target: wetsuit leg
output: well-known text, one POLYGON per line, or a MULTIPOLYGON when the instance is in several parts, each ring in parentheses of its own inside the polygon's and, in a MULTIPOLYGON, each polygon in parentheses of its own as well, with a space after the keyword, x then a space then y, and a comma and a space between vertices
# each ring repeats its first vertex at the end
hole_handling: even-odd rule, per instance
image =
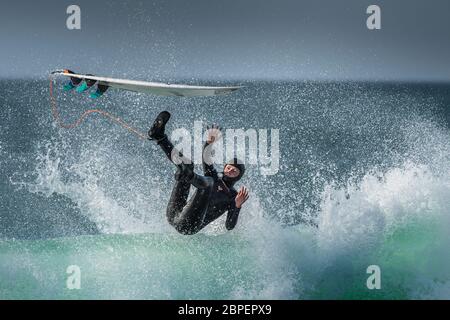
POLYGON ((188 198, 190 189, 190 183, 182 179, 181 180, 177 180, 171 194, 167 208, 166 214, 168 221, 171 225, 174 225, 174 220, 175 216, 181 212, 187 203, 188 198))
MULTIPOLYGON (((213 189, 214 182, 213 178, 205 176, 201 176, 194 173, 193 178, 189 181, 182 178, 176 181, 175 185, 172 191, 166 213, 167 218, 170 224, 179 232, 183 234, 192 234, 196 233, 202 228, 205 215, 207 211, 210 199, 213 189), (197 189, 191 199, 187 202, 191 183, 197 189)), ((174 163, 174 157, 178 157, 183 163, 191 163, 191 161, 183 156, 182 153, 175 149, 173 145, 166 135, 157 142, 170 161, 174 163)), ((175 165, 180 167, 180 163, 175 165)))
MULTIPOLYGON (((195 234, 203 228, 203 223, 206 212, 207 212, 210 200, 213 190, 214 182, 212 177, 202 176, 195 174, 191 182, 197 189, 192 197, 185 206, 180 208, 181 202, 177 202, 178 213, 174 211, 175 205, 169 205, 167 214, 169 217, 169 210, 174 210, 170 212, 172 219, 171 224, 175 227, 177 231, 183 234, 195 234)), ((174 196, 175 189, 172 194, 174 196)))
MULTIPOLYGON (((166 215, 169 222, 172 226, 175 216, 181 212, 186 204, 189 194, 191 183, 183 179, 178 179, 175 184, 172 191, 167 208, 166 215)), ((172 155, 174 148, 172 142, 168 139, 167 135, 163 135, 165 136, 157 142, 157 143, 166 155, 169 160, 173 163, 172 155)), ((182 153, 178 152, 178 155, 182 157, 182 153)))
POLYGON ((176 149, 175 150, 172 143, 168 138, 166 134, 162 139, 158 140, 157 143, 166 155, 170 161, 176 164, 177 165, 179 165, 174 162, 174 157, 177 157, 182 161, 178 163, 182 163, 181 162, 188 164, 186 163, 191 163, 191 161, 183 156, 183 154, 176 149))

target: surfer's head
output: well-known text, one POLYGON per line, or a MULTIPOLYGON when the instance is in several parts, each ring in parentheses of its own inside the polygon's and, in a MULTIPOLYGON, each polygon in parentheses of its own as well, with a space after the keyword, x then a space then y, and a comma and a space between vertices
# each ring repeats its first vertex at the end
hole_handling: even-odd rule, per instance
POLYGON ((237 178, 240 174, 240 169, 235 166, 230 164, 226 164, 224 167, 224 175, 225 175, 230 178, 237 178))
POLYGON ((231 185, 240 180, 244 174, 245 172, 245 165, 239 159, 235 158, 233 158, 233 159, 227 162, 224 167, 223 172, 223 180, 228 183, 227 184, 231 185))

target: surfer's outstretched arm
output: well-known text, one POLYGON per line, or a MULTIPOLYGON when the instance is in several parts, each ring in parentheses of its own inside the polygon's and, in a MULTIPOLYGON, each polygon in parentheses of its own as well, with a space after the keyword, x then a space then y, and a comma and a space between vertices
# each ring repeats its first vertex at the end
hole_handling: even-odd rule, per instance
POLYGON ((210 162, 210 156, 207 151, 205 152, 207 147, 211 145, 221 137, 221 128, 214 124, 210 127, 208 127, 208 136, 206 141, 203 147, 203 153, 202 162, 204 174, 206 176, 210 176, 214 178, 214 180, 217 180, 217 172, 213 165, 210 162))
POLYGON ((240 211, 240 208, 233 208, 229 210, 228 209, 226 221, 225 225, 227 230, 232 230, 236 226, 238 219, 240 211))
POLYGON ((247 188, 243 186, 240 189, 236 196, 234 206, 233 206, 228 210, 226 222, 226 226, 227 230, 232 230, 235 226, 237 223, 241 207, 247 201, 249 197, 249 193, 247 188))
MULTIPOLYGON (((216 170, 212 164, 208 164, 205 160, 205 154, 203 154, 202 161, 203 171, 205 176, 209 176, 214 178, 214 180, 217 180, 218 175, 216 170)), ((203 151, 210 145, 208 142, 205 142, 203 149, 203 151)))

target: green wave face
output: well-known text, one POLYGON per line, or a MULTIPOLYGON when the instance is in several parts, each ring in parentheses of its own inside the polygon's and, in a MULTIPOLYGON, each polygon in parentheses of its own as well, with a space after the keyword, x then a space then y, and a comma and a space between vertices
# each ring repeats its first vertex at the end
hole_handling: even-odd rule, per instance
POLYGON ((5 299, 237 299, 392 299, 445 298, 450 278, 449 260, 442 245, 444 243, 436 222, 413 222, 395 231, 370 250, 347 252, 331 258, 327 249, 321 248, 316 230, 309 228, 289 228, 285 230, 284 241, 294 241, 288 244, 275 238, 258 240, 227 235, 216 236, 202 235, 187 237, 173 234, 111 235, 90 236, 38 241, 5 241, 0 243, 0 277, 2 281, 0 298, 5 299), (381 290, 369 290, 366 285, 367 278, 371 275, 366 273, 367 267, 372 264, 379 265, 381 272, 381 290), (68 289, 67 282, 71 275, 66 272, 70 265, 79 266, 81 289, 68 289), (277 248, 271 241, 278 241, 277 248))
POLYGON ((250 249, 244 242, 225 236, 205 236, 183 237, 176 235, 148 234, 128 236, 119 235, 103 236, 92 236, 40 241, 9 241, 0 243, 0 253, 2 264, 0 268, 0 275, 2 282, 0 297, 4 299, 140 299, 224 298, 229 296, 239 287, 245 291, 258 282, 255 278, 262 276, 255 273, 255 263, 251 260, 250 249), (79 266, 81 273, 81 290, 68 290, 66 284, 69 275, 65 272, 70 265, 79 266))

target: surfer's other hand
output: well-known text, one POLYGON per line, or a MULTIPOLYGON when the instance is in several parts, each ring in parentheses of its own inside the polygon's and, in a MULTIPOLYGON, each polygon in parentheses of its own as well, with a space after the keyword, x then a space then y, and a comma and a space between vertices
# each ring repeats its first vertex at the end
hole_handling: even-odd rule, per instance
POLYGON ((248 189, 244 186, 242 186, 239 191, 235 199, 236 208, 241 208, 242 204, 246 202, 247 201, 249 197, 249 193, 248 189))
POLYGON ((222 133, 221 132, 222 128, 216 124, 214 124, 210 126, 207 126, 208 135, 207 136, 207 143, 210 144, 214 143, 216 141, 221 138, 222 133))

